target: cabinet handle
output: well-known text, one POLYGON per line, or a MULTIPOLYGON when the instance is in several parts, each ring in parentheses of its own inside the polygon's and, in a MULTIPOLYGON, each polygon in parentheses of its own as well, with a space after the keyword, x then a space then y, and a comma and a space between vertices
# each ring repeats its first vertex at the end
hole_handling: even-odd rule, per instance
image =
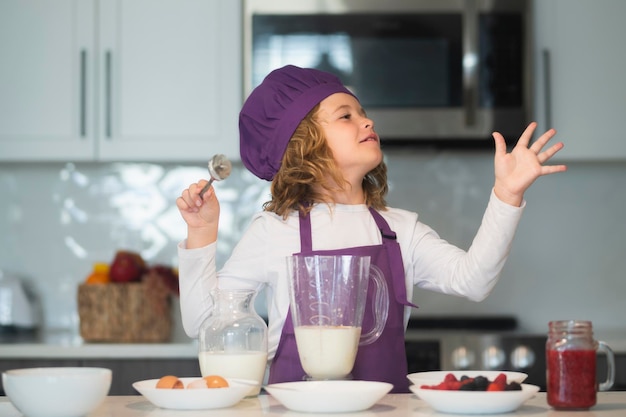
POLYGON ((550 51, 547 49, 542 49, 544 86, 544 96, 545 128, 548 129, 552 126, 552 111, 551 88, 551 68, 550 51))
POLYGON ((463 48, 463 95, 465 118, 465 122, 466 126, 472 126, 476 124, 477 91, 478 85, 478 73, 477 69, 478 63, 477 47, 478 43, 478 22, 477 24, 478 15, 475 0, 467 0, 465 7, 463 30, 463 37, 464 41, 463 48))
POLYGON ((112 136, 112 54, 109 49, 105 54, 105 136, 110 139, 112 136))
POLYGON ((83 48, 80 53, 80 120, 79 124, 80 135, 81 139, 86 137, 86 112, 87 90, 87 75, 86 71, 87 61, 87 51, 83 48))

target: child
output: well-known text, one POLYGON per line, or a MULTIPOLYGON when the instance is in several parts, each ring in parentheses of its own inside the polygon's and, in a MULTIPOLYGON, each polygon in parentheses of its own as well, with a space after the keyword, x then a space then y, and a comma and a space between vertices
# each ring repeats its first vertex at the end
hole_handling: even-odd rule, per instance
POLYGON ((295 254, 370 254, 372 263, 384 272, 390 296, 389 314, 384 332, 373 344, 360 347, 352 374, 355 379, 385 381, 394 384, 393 392, 409 392, 404 346, 404 333, 410 313, 413 286, 481 301, 488 295, 498 280, 524 207, 523 193, 539 176, 565 171, 567 167, 543 165, 564 146, 560 142, 542 150, 556 132, 550 129, 529 146, 536 124, 530 123, 512 151, 508 154, 503 136, 495 132, 495 181, 482 223, 472 244, 467 252, 444 241, 430 228, 419 221, 416 213, 388 207, 384 199, 388 190, 386 171, 378 135, 358 100, 334 75, 316 70, 287 66, 271 72, 247 99, 240 113, 240 150, 243 163, 254 175, 271 182, 271 199, 254 219, 221 271, 216 272, 215 259, 219 211, 219 203, 212 187, 201 200, 199 193, 206 181, 191 184, 177 200, 177 206, 188 226, 188 238, 179 245, 181 311, 184 327, 189 337, 197 337, 200 324, 213 308, 209 293, 212 288, 248 288, 260 290, 267 286, 268 292, 270 383, 301 380, 305 374, 299 362, 290 314, 286 257, 295 254))

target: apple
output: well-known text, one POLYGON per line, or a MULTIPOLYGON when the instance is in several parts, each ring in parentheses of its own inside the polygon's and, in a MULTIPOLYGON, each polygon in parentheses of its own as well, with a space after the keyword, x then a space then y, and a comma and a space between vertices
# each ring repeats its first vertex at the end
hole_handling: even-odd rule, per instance
POLYGON ((172 293, 178 295, 179 293, 178 273, 176 269, 170 266, 160 264, 151 266, 148 270, 148 274, 153 273, 161 278, 163 282, 172 293))
POLYGON ((113 261, 110 266, 110 270, 109 275, 112 282, 120 283, 140 281, 142 276, 146 270, 146 264, 142 257, 137 253, 123 250, 117 252, 113 261))

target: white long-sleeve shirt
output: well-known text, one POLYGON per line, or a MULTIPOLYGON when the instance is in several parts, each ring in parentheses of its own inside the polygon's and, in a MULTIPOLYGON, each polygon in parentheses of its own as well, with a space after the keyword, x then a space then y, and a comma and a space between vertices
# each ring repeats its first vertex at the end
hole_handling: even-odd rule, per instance
MULTIPOLYGON (((269 327, 268 332, 269 359, 273 359, 289 308, 288 282, 286 257, 300 251, 299 215, 295 211, 287 219, 270 212, 260 212, 254 216, 248 229, 221 270, 216 272, 216 243, 201 248, 187 249, 185 240, 178 245, 181 307, 183 326, 189 337, 197 337, 200 325, 213 308, 210 292, 215 287, 226 288, 248 288, 260 290, 267 286, 269 327)), ((414 286, 442 293, 465 297, 480 302, 490 293, 497 281, 510 251, 511 244, 524 207, 514 207, 500 201, 492 191, 482 222, 469 250, 465 251, 441 239, 435 231, 419 221, 417 213, 394 208, 380 212, 396 235, 401 249, 406 280, 407 298, 411 300, 414 286)), ((382 244, 382 236, 366 205, 336 205, 316 204, 311 212, 312 241, 313 251, 382 244)), ((405 311, 405 326, 410 314, 410 306, 405 311)))

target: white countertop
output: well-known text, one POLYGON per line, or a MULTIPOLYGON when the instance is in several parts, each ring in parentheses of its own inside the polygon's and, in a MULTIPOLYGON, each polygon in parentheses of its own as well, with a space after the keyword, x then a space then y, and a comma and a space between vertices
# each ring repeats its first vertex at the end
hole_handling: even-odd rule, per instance
MULTIPOLYGON (((292 417, 313 416, 328 417, 332 416, 369 417, 379 415, 387 417, 424 416, 451 416, 434 412, 424 401, 420 400, 413 394, 389 394, 371 408, 362 412, 345 414, 304 414, 290 411, 281 405, 270 395, 261 395, 255 398, 245 399, 231 408, 213 410, 183 411, 161 409, 153 405, 141 396, 109 396, 102 405, 87 417, 146 417, 151 416, 170 417, 201 417, 213 416, 226 417, 269 417, 273 416, 292 417)), ((493 417, 504 417, 513 415, 517 417, 623 417, 626 413, 626 392, 607 392, 598 394, 598 404, 588 411, 555 411, 547 405, 545 393, 540 392, 532 399, 523 404, 515 413, 500 415, 493 417)), ((6 397, 0 397, 0 415, 4 417, 20 417, 21 413, 15 409, 6 397)))
MULTIPOLYGON (((163 343, 86 343, 75 333, 64 330, 46 332, 35 340, 20 341, 8 343, 0 343, 0 359, 66 359, 113 358, 121 359, 144 358, 176 358, 180 359, 197 358, 198 348, 197 341, 186 337, 186 335, 176 334, 171 342, 163 343)), ((597 331, 595 335, 596 339, 605 341, 617 354, 626 354, 626 331, 616 330, 609 331, 597 331)), ((432 337, 437 334, 431 333, 421 337, 432 337)))
POLYGON ((181 359, 192 358, 197 359, 198 353, 197 343, 177 344, 172 343, 136 344, 105 344, 85 343, 74 345, 46 345, 33 343, 31 344, 6 344, 0 345, 0 359, 75 359, 104 358, 127 359, 137 358, 144 359, 156 358, 181 359))

